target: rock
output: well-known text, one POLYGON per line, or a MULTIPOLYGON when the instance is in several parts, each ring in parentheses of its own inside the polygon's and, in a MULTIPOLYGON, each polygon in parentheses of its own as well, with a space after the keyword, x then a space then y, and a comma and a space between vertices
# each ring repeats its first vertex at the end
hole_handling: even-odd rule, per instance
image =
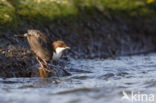
MULTIPOLYGON (((36 64, 35 60, 31 59, 33 58, 29 56, 31 55, 27 55, 20 58, 18 57, 19 58, 12 56, 14 57, 9 57, 0 53, 0 77, 4 78, 17 77, 45 77, 43 78, 48 77, 56 76, 58 77, 67 76, 71 74, 69 73, 65 70, 64 71, 64 66, 59 64, 57 64, 54 68, 57 70, 50 70, 50 72, 44 71, 43 70, 40 66, 39 64, 35 65, 33 64, 36 64)), ((53 68, 52 64, 51 66, 50 64, 51 68, 53 68)))
POLYGON ((40 66, 38 63, 37 65, 35 65, 31 67, 30 68, 31 71, 32 69, 31 74, 32 72, 31 77, 39 77, 43 78, 56 76, 59 77, 68 76, 71 74, 66 71, 66 69, 65 71, 63 67, 59 66, 58 65, 54 67, 55 66, 50 65, 50 69, 44 68, 47 70, 45 70, 41 67, 40 66))

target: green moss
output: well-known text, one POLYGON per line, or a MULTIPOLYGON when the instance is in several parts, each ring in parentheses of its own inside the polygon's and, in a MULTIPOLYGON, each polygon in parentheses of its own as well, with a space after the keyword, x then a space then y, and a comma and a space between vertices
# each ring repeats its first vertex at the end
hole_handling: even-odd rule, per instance
POLYGON ((45 17, 50 20, 52 20, 57 16, 64 16, 72 14, 73 15, 77 13, 77 9, 72 5, 72 2, 70 2, 66 4, 59 3, 59 4, 55 2, 48 1, 40 3, 37 3, 33 2, 33 4, 31 0, 27 0, 27 2, 24 2, 26 0, 21 0, 24 1, 19 3, 18 2, 17 11, 18 15, 24 17, 28 18, 29 19, 41 19, 40 16, 45 17))
POLYGON ((12 23, 15 19, 16 18, 15 11, 14 7, 9 3, 5 1, 3 3, 1 0, 0 5, 0 24, 3 25, 8 25, 8 23, 12 23))
POLYGON ((62 21, 63 17, 65 20, 70 21, 69 19, 77 19, 81 18, 85 16, 90 16, 95 15, 97 11, 99 11, 106 15, 112 16, 116 15, 117 16, 125 15, 128 17, 147 16, 151 15, 150 16, 155 14, 155 13, 154 9, 155 9, 156 6, 154 5, 155 1, 150 2, 150 3, 145 0, 14 0, 10 2, 9 2, 5 0, 4 1, 0 1, 0 26, 1 26, 5 27, 9 25, 14 26, 20 26, 28 21, 30 21, 38 23, 43 23, 48 22, 62 18, 61 19, 62 21), (150 6, 154 7, 154 8, 150 8, 152 7, 150 6))

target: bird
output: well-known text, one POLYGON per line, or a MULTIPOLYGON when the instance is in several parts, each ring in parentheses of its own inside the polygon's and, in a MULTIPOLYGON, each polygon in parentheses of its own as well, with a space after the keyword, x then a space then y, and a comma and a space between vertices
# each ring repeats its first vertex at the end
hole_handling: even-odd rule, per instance
POLYGON ((65 44, 65 42, 59 40, 57 41, 52 42, 52 40, 46 35, 42 32, 41 31, 32 29, 33 30, 28 30, 27 33, 24 34, 24 37, 26 37, 30 46, 32 51, 36 54, 36 59, 40 65, 45 70, 50 71, 47 69, 46 68, 48 68, 50 69, 50 67, 47 62, 52 61, 50 60, 56 61, 60 59, 62 55, 64 50, 69 49, 71 48, 69 47, 65 44), (42 62, 40 60, 41 58, 42 62), (45 69, 45 65, 46 67, 45 69))

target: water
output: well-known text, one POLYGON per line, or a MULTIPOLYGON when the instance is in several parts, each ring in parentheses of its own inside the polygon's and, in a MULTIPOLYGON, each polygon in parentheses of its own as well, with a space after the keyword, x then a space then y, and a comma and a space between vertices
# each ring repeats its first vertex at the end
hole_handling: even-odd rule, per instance
MULTIPOLYGON (((58 78, 57 77, 53 78, 44 79, 36 78, 0 78, 0 103, 96 103, 128 103, 128 99, 126 102, 120 100, 123 96, 123 90, 129 95, 133 92, 132 91, 138 94, 147 94, 149 97, 149 94, 156 96, 156 58, 156 54, 150 54, 146 55, 140 55, 136 56, 120 57, 113 59, 101 59, 83 60, 85 59, 74 60, 74 59, 69 62, 71 63, 67 65, 66 69, 73 74, 70 76, 58 78)), ((150 101, 146 101, 138 102, 138 101, 136 103, 147 103, 150 101)), ((155 101, 150 103, 156 102, 156 98, 155 96, 155 101)))

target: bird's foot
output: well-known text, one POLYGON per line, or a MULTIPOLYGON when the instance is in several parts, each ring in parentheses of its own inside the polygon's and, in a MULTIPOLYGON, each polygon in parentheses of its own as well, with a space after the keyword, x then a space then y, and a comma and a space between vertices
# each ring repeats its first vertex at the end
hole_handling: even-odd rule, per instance
POLYGON ((45 71, 50 72, 49 68, 45 67, 45 65, 41 65, 41 68, 45 71))
POLYGON ((50 72, 50 70, 44 67, 40 67, 45 71, 50 72))
POLYGON ((50 73, 50 69, 51 70, 55 71, 56 70, 55 67, 51 66, 50 67, 47 63, 47 65, 43 65, 46 67, 46 71, 47 69, 50 73))
POLYGON ((50 72, 50 70, 46 68, 44 69, 48 72, 50 72))
POLYGON ((52 68, 48 65, 44 65, 49 69, 50 69, 52 68))

